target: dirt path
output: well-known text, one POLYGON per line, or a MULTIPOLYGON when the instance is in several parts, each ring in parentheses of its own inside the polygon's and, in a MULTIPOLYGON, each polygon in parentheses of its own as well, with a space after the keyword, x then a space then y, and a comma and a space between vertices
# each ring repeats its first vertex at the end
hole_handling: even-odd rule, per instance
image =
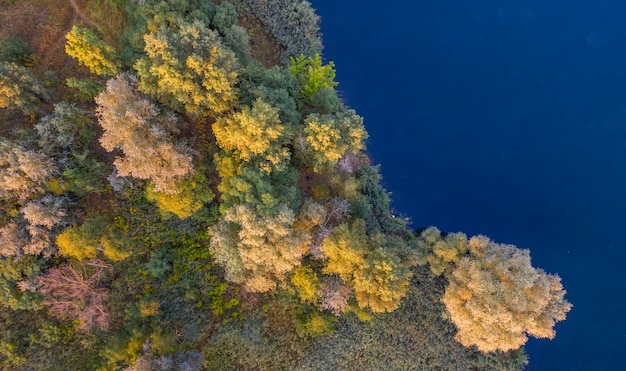
POLYGON ((81 20, 88 25, 93 28, 98 29, 97 25, 92 22, 89 18, 85 16, 79 8, 75 0, 69 0, 69 2, 75 13, 80 19, 81 20))
POLYGON ((53 40, 42 54, 39 63, 40 66, 48 67, 53 56, 59 47, 64 49, 64 47, 66 40, 65 36, 76 23, 80 20, 91 28, 98 29, 97 25, 90 20, 80 9, 75 0, 68 0, 73 12, 73 17, 64 25, 63 30, 57 38, 53 40))

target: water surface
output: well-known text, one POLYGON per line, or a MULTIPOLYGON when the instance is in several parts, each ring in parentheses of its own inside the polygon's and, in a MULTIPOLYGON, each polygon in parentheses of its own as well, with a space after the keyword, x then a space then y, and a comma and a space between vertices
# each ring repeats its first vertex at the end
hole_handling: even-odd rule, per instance
POLYGON ((496 241, 530 249, 534 265, 561 276, 573 308, 566 321, 557 325, 555 340, 531 340, 527 346, 532 370, 605 370, 626 369, 623 350, 626 345, 626 274, 623 268, 626 253, 626 2, 614 0, 523 1, 465 0, 428 1, 311 0, 322 20, 326 59, 336 62, 338 88, 345 100, 363 116, 370 135, 368 146, 373 161, 381 164, 386 188, 393 193, 394 207, 413 220, 413 227, 436 225, 442 230, 488 235, 496 241))

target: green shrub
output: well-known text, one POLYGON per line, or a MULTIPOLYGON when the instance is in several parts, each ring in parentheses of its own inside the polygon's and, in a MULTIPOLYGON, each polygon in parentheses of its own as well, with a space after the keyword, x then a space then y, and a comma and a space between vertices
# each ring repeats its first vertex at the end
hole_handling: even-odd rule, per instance
POLYGON ((86 102, 93 101, 94 99, 103 89, 99 84, 90 79, 78 79, 73 77, 69 77, 66 81, 67 86, 78 90, 77 97, 82 102, 86 102))
POLYGON ((283 65, 287 65, 291 57, 295 57, 299 55, 312 56, 321 53, 322 49, 319 28, 319 18, 315 13, 308 1, 294 0, 232 0, 240 14, 259 19, 269 30, 276 40, 284 49, 281 59, 283 65))
POLYGON ((0 62, 5 62, 14 63, 26 66, 32 65, 34 60, 33 50, 27 41, 16 37, 11 37, 9 38, 0 40, 0 62))

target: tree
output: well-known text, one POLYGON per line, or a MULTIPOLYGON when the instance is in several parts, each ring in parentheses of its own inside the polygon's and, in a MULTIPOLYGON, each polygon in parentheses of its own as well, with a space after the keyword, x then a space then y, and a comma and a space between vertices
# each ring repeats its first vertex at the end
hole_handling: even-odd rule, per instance
POLYGON ((49 230, 63 223, 66 216, 69 203, 69 199, 65 197, 57 197, 50 195, 48 195, 39 200, 32 201, 26 204, 21 210, 24 217, 31 225, 35 225, 42 226, 49 230))
POLYGON ((127 242, 122 233, 112 226, 110 226, 99 214, 93 214, 79 226, 75 225, 67 228, 56 237, 56 243, 59 249, 60 254, 66 256, 71 257, 79 261, 96 258, 100 250, 105 257, 113 261, 118 261, 123 260, 130 256, 130 252, 126 248, 127 242))
POLYGON ((280 170, 273 171, 269 173, 258 170, 262 167, 256 160, 248 163, 242 163, 227 154, 222 155, 218 154, 215 157, 216 166, 221 179, 218 189, 221 194, 222 208, 228 208, 234 205, 245 204, 255 207, 258 212, 264 214, 273 213, 281 204, 295 209, 299 204, 299 192, 297 188, 298 176, 297 170, 291 166, 287 166, 280 170))
POLYGON ((0 198, 9 201, 17 201, 23 204, 29 199, 36 195, 44 192, 44 188, 46 181, 52 177, 58 171, 54 163, 46 154, 27 149, 18 144, 0 138, 0 198))
POLYGON ((322 241, 322 251, 328 260, 323 270, 324 274, 337 274, 345 283, 351 284, 355 273, 363 268, 365 264, 365 257, 368 251, 368 239, 366 234, 365 225, 362 220, 357 220, 351 224, 344 223, 334 228, 332 232, 322 241))
POLYGON ((92 260, 85 263, 80 269, 68 264, 63 264, 49 269, 46 274, 38 278, 39 292, 45 296, 43 303, 48 308, 51 315, 61 320, 80 320, 80 329, 89 330, 95 326, 107 329, 109 325, 109 315, 106 305, 110 291, 103 286, 104 277, 110 266, 98 260, 92 260))
POLYGON ((102 40, 94 30, 82 28, 74 25, 71 30, 66 36, 67 42, 65 48, 66 53, 70 56, 77 59, 80 64, 86 66, 94 74, 110 76, 114 76, 119 72, 121 65, 115 49, 102 40))
MULTIPOLYGON (((389 251, 385 251, 383 248, 379 248, 368 254, 364 267, 355 273, 353 285, 355 295, 358 305, 362 308, 368 308, 376 313, 391 312, 400 307, 400 300, 406 296, 408 286, 412 275, 410 270, 402 264, 398 256, 389 251)), ((384 237, 379 235, 377 239, 381 239, 384 237)), ((382 245, 383 241, 378 242, 382 245)))
POLYGON ((364 148, 364 141, 368 136, 363 126, 362 118, 356 114, 353 110, 343 112, 332 115, 326 115, 312 114, 306 117, 305 121, 304 136, 306 143, 302 143, 300 147, 306 156, 310 146, 315 171, 321 171, 337 164, 339 160, 350 154, 356 154, 364 148))
POLYGON ((193 177, 181 181, 176 184, 177 193, 169 194, 156 192, 152 186, 149 186, 146 191, 146 195, 149 200, 155 201, 157 206, 162 213, 162 216, 166 219, 174 215, 181 219, 188 218, 202 208, 205 202, 211 201, 214 196, 205 177, 201 173, 197 172, 193 177))
POLYGON ((120 75, 107 83, 107 89, 96 98, 99 123, 104 130, 99 142, 109 152, 119 147, 124 157, 117 157, 114 163, 120 176, 131 176, 141 179, 150 179, 155 191, 167 194, 173 194, 177 192, 176 184, 193 172, 191 149, 186 145, 180 142, 175 142, 171 139, 178 131, 176 116, 170 113, 161 113, 157 107, 136 90, 138 82, 134 76, 128 75, 120 75))
POLYGON ((318 53, 313 57, 308 57, 304 55, 300 55, 296 58, 290 57, 291 63, 289 70, 294 78, 301 86, 302 93, 307 100, 311 101, 317 92, 324 88, 333 88, 339 84, 334 81, 335 76, 334 63, 330 62, 326 65, 322 65, 322 60, 318 53))
POLYGON ((13 256, 18 257, 23 254, 23 249, 28 243, 28 236, 25 230, 18 225, 15 221, 11 221, 0 229, 0 256, 6 257, 13 256))
POLYGON ((63 172, 63 176, 67 182, 66 186, 69 191, 80 197, 104 189, 103 179, 106 171, 106 165, 96 160, 87 148, 80 152, 72 152, 66 163, 67 167, 63 172))
POLYGON ((92 127, 92 120, 87 116, 87 112, 77 107, 72 104, 63 102, 54 105, 54 113, 43 118, 34 126, 39 136, 39 144, 41 148, 48 153, 53 154, 58 154, 64 151, 81 149, 89 143, 95 134, 92 127))
POLYGON ((298 295, 303 302, 315 304, 318 300, 318 294, 320 283, 318 277, 311 267, 307 266, 300 266, 295 268, 290 280, 297 290, 298 295))
POLYGON ((359 307, 368 308, 375 313, 390 312, 399 307, 401 299, 406 296, 407 289, 412 275, 408 267, 400 261, 399 257, 394 250, 389 248, 389 242, 385 236, 378 234, 371 236, 367 236, 363 220, 358 220, 351 225, 342 224, 335 228, 322 242, 322 249, 328 260, 322 273, 338 275, 344 282, 352 287, 359 307))
POLYGON ((214 229, 210 244, 217 262, 225 268, 227 280, 236 283, 242 283, 250 292, 265 292, 275 289, 278 282, 282 282, 287 273, 300 264, 310 239, 308 234, 293 227, 295 216, 293 211, 284 205, 280 206, 275 215, 259 215, 252 207, 245 205, 236 205, 228 210, 225 215, 214 229))
POLYGON ((481 352, 506 351, 519 348, 527 341, 527 335, 539 338, 552 338, 556 335, 553 327, 558 322, 564 320, 572 305, 564 299, 565 291, 558 276, 547 274, 543 270, 532 267, 528 250, 519 249, 512 245, 498 244, 494 243, 484 236, 470 238, 469 245, 471 255, 463 257, 452 272, 443 299, 447 313, 458 329, 455 339, 465 346, 476 345, 481 352))
POLYGON ((453 267, 453 265, 458 263, 468 250, 468 241, 467 236, 463 233, 453 233, 447 234, 444 238, 436 227, 429 227, 421 233, 418 239, 418 246, 420 250, 418 259, 420 264, 424 264, 428 263, 432 272, 436 275, 440 275, 448 269, 453 267))
POLYGON ((217 6, 215 14, 211 22, 211 26, 216 29, 220 31, 224 32, 230 27, 236 24, 238 15, 235 6, 231 3, 227 1, 223 1, 217 6))
POLYGON ((239 0, 234 2, 237 6, 240 15, 259 19, 281 46, 284 51, 280 57, 280 63, 284 65, 289 64, 290 57, 302 55, 311 56, 321 52, 322 48, 319 31, 319 18, 308 1, 277 0, 239 0))
POLYGON ((258 98, 249 109, 246 105, 239 112, 235 112, 230 115, 219 118, 213 125, 213 130, 217 143, 223 150, 232 152, 235 158, 239 161, 248 162, 254 159, 259 160, 262 171, 269 172, 274 169, 280 169, 284 167, 290 156, 289 150, 285 146, 288 141, 288 135, 278 116, 278 110, 258 98))
POLYGON ((97 239, 96 239, 89 235, 85 229, 78 226, 71 226, 66 229, 56 237, 56 243, 59 249, 59 253, 62 255, 74 258, 80 261, 87 259, 92 259, 96 257, 99 245, 97 239))
POLYGON ((16 107, 21 109, 28 114, 33 113, 36 109, 39 102, 50 98, 50 92, 33 76, 29 70, 15 63, 2 62, 0 65, 0 108, 11 108, 16 107))
POLYGON ((16 37, 12 37, 0 40, 0 62, 9 62, 24 65, 30 65, 33 61, 33 50, 27 41, 16 37))
POLYGON ((66 79, 66 84, 69 88, 77 89, 76 97, 82 102, 92 102, 97 95, 102 91, 102 86, 90 79, 80 79, 72 77, 66 79))
POLYGON ((324 310, 329 310, 333 315, 338 316, 345 312, 349 308, 348 301, 354 294, 353 290, 348 286, 336 275, 330 275, 322 278, 317 295, 318 295, 320 303, 319 305, 319 309, 324 310))
POLYGON ((163 28, 156 32, 144 35, 146 56, 138 60, 135 67, 141 79, 140 89, 148 94, 158 97, 161 102, 173 108, 182 110, 194 117, 216 116, 230 109, 236 100, 235 86, 238 81, 237 60, 233 52, 222 46, 218 32, 207 29, 201 22, 197 21, 192 24, 181 22, 179 29, 163 28))

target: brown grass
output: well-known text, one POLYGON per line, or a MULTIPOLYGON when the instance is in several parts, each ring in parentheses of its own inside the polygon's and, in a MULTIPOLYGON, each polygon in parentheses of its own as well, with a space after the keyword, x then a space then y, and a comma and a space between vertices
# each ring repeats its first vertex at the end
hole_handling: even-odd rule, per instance
POLYGON ((13 4, 6 4, 0 7, 0 37, 5 38, 11 36, 19 37, 29 42, 36 54, 34 70, 40 72, 47 70, 57 70, 66 65, 69 57, 65 56, 64 49, 64 35, 71 26, 74 20, 74 13, 66 1, 33 0, 20 2, 13 4))
POLYGON ((112 45, 119 49, 119 40, 126 29, 128 25, 126 16, 123 8, 118 8, 105 1, 97 1, 73 0, 80 12, 94 24, 96 29, 100 32, 105 40, 112 45))

